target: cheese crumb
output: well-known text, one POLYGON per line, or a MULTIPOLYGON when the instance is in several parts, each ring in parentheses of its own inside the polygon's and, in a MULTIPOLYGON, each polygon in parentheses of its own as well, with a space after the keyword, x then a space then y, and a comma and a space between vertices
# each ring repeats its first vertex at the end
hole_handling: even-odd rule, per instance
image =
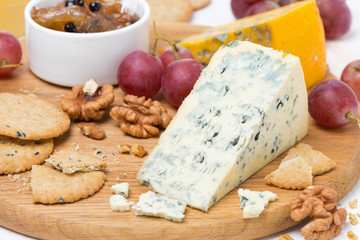
POLYGON ((110 197, 110 205, 112 210, 115 211, 129 211, 132 204, 134 204, 134 202, 132 202, 123 197, 124 196, 118 195, 114 195, 110 197))
POLYGON ((83 88, 83 93, 84 91, 85 95, 93 96, 96 92, 99 86, 95 80, 93 79, 89 79, 91 80, 88 80, 85 84, 83 88))
POLYGON ((112 185, 111 189, 114 194, 120 195, 125 197, 126 198, 128 197, 129 191, 129 184, 126 182, 122 182, 124 183, 120 183, 118 184, 112 185))

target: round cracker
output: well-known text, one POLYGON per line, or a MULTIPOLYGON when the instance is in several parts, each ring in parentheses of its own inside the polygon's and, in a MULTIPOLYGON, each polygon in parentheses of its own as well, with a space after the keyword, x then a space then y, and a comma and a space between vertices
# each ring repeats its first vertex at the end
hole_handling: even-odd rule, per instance
POLYGON ((24 140, 33 140, 48 139, 60 136, 69 129, 70 124, 70 120, 67 114, 60 108, 46 101, 30 95, 6 93, 0 93, 0 135, 3 135, 24 140))
POLYGON ((210 3, 210 0, 190 0, 190 4, 191 4, 194 10, 198 10, 206 6, 210 3))
POLYGON ((151 20, 154 21, 162 21, 179 22, 183 22, 188 21, 191 17, 193 10, 193 8, 189 0, 176 0, 178 1, 170 0, 147 0, 150 6, 151 10, 151 20))
POLYGON ((0 174, 11 174, 23 172, 31 169, 33 165, 37 165, 43 163, 45 159, 49 157, 53 150, 54 145, 52 139, 42 140, 36 141, 15 139, 4 136, 0 136, 0 174))
POLYGON ((85 173, 79 172, 69 175, 44 166, 35 165, 32 169, 31 174, 31 184, 33 199, 34 202, 38 202, 46 204, 64 203, 77 201, 83 198, 86 198, 96 193, 104 184, 106 178, 104 173, 100 171, 87 172, 85 173))

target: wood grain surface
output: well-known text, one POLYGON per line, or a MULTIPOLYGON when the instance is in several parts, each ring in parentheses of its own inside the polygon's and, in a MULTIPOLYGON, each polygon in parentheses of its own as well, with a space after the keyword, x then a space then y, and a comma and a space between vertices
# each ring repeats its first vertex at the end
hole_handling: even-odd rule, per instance
MULTIPOLYGON (((177 223, 157 218, 135 216, 134 211, 126 212, 113 212, 110 208, 109 199, 112 194, 110 189, 113 184, 127 181, 130 185, 129 201, 137 202, 140 195, 150 189, 139 184, 136 179, 137 172, 145 158, 139 158, 132 155, 123 155, 117 152, 117 144, 125 143, 132 144, 138 143, 143 145, 147 151, 151 151, 159 138, 143 139, 137 139, 126 135, 120 131, 117 123, 107 116, 98 123, 106 132, 107 138, 101 141, 93 140, 82 135, 74 122, 69 131, 62 136, 55 139, 55 150, 79 147, 79 151, 93 152, 95 148, 104 151, 107 155, 106 162, 109 166, 105 171, 107 180, 102 189, 92 197, 69 204, 46 205, 33 203, 30 191, 25 189, 21 180, 31 175, 29 171, 18 175, 22 178, 12 182, 13 177, 5 175, 0 176, 0 225, 15 231, 38 238, 47 239, 181 239, 253 239, 272 234, 298 224, 289 218, 290 202, 300 191, 285 190, 266 185, 263 180, 264 176, 277 168, 284 154, 265 167, 243 183, 240 187, 260 191, 268 190, 277 194, 279 199, 268 206, 258 219, 243 219, 236 188, 211 208, 207 213, 187 207, 186 216, 183 223, 177 223)), ((318 126, 309 116, 310 126, 308 135, 302 142, 307 143, 336 161, 337 165, 334 170, 314 178, 314 184, 322 184, 333 187, 338 191, 338 200, 351 190, 359 178, 360 170, 359 147, 360 131, 355 124, 349 124, 341 129, 329 130, 318 126)), ((59 105, 60 96, 70 91, 70 89, 56 86, 40 80, 28 70, 25 41, 21 40, 24 52, 23 65, 9 76, 0 78, 0 92, 32 92, 42 98, 59 105)), ((163 35, 177 39, 201 31, 203 27, 186 24, 160 24, 158 29, 163 35)), ((116 87, 114 106, 120 103, 124 94, 116 87)), ((156 97, 168 106, 171 114, 175 114, 176 110, 171 108, 160 95, 156 97)))

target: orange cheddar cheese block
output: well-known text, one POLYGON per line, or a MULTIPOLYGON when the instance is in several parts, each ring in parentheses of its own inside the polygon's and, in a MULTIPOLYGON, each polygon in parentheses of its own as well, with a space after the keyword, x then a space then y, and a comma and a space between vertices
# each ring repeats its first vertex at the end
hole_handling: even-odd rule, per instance
POLYGON ((195 59, 203 63, 208 63, 210 59, 219 47, 234 40, 239 40, 250 41, 258 44, 287 52, 299 57, 301 62, 305 77, 306 85, 308 89, 320 81, 323 80, 327 71, 325 37, 322 20, 319 15, 319 11, 314 0, 306 0, 289 5, 260 14, 240 19, 230 24, 223 25, 206 31, 198 35, 191 36, 187 38, 180 40, 179 45, 188 48, 193 54, 195 59))

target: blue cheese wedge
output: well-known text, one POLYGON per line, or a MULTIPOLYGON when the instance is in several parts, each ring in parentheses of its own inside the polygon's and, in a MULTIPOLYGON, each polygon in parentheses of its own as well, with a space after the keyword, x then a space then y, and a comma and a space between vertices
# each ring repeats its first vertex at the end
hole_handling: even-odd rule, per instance
POLYGON ((206 68, 202 72, 192 91, 180 107, 175 117, 161 136, 157 145, 143 164, 137 176, 139 182, 162 194, 184 201, 190 206, 206 211, 225 195, 278 156, 299 141, 307 134, 308 126, 307 95, 302 68, 299 59, 291 54, 287 54, 268 48, 248 42, 235 41, 223 46, 217 51, 206 68))
POLYGON ((135 209, 135 214, 139 216, 144 216, 161 217, 173 221, 178 222, 182 222, 185 216, 184 214, 186 206, 186 202, 182 201, 158 194, 153 192, 149 191, 146 193, 141 195, 137 204, 131 207, 135 209))
POLYGON ((128 197, 129 191, 129 184, 126 182, 122 182, 124 183, 120 183, 112 185, 111 189, 114 194, 121 195, 125 197, 126 198, 128 197))
POLYGON ((123 196, 119 195, 112 195, 110 198, 110 205, 112 210, 115 211, 128 211, 130 210, 130 206, 135 203, 128 200, 123 196))
POLYGON ((243 210, 243 217, 246 218, 255 218, 259 216, 262 211, 263 211, 270 201, 274 201, 278 198, 277 195, 269 191, 257 192, 259 191, 251 191, 247 189, 243 190, 245 189, 240 188, 238 191, 238 194, 240 198, 240 206, 243 210))

